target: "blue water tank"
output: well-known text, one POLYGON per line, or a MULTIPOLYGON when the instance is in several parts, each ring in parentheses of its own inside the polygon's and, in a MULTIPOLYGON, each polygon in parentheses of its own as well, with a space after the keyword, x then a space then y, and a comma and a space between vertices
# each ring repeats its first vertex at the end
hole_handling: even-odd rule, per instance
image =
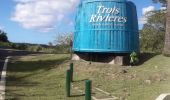
POLYGON ((75 29, 73 43, 73 51, 76 52, 89 52, 114 53, 130 53, 134 51, 137 52, 139 51, 139 40, 138 23, 137 16, 136 7, 132 2, 124 0, 83 0, 77 8, 77 12, 75 20, 75 29))

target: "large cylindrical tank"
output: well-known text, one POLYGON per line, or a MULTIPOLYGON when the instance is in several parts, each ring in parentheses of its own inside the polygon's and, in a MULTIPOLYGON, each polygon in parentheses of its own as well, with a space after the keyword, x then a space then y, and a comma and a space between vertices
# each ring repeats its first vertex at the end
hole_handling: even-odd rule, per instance
POLYGON ((77 12, 75 20, 75 29, 73 43, 73 51, 76 52, 93 52, 112 53, 130 53, 134 51, 137 52, 139 51, 139 42, 138 23, 136 9, 135 5, 131 2, 124 0, 83 0, 80 4, 77 9, 77 12))

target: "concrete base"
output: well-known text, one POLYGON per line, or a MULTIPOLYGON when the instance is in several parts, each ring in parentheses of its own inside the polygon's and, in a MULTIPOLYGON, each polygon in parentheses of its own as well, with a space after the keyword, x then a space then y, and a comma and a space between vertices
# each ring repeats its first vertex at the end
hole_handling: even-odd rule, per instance
POLYGON ((128 55, 120 55, 122 54, 118 55, 120 56, 113 54, 106 53, 108 54, 104 53, 106 54, 102 54, 96 53, 97 54, 91 53, 74 53, 72 56, 72 60, 76 60, 76 61, 80 60, 91 61, 96 62, 100 62, 112 64, 121 65, 128 64, 126 63, 130 61, 127 60, 129 60, 127 56, 128 55))
POLYGON ((124 63, 124 57, 122 56, 116 56, 114 60, 115 60, 115 64, 119 65, 123 65, 124 63))
POLYGON ((79 61, 77 60, 81 60, 81 59, 77 54, 73 54, 72 56, 72 60, 79 61))

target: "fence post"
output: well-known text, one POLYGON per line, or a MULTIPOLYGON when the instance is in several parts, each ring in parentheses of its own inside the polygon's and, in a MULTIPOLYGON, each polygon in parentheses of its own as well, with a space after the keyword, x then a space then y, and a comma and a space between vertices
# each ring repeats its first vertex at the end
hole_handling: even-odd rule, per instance
POLYGON ((69 97, 70 97, 70 93, 71 85, 71 78, 70 80, 71 71, 69 70, 67 70, 66 75, 66 96, 69 97))
POLYGON ((85 100, 91 100, 91 83, 93 83, 89 80, 86 80, 85 83, 85 100))
POLYGON ((71 75, 70 75, 72 83, 73 81, 73 63, 71 63, 70 66, 71 75))

